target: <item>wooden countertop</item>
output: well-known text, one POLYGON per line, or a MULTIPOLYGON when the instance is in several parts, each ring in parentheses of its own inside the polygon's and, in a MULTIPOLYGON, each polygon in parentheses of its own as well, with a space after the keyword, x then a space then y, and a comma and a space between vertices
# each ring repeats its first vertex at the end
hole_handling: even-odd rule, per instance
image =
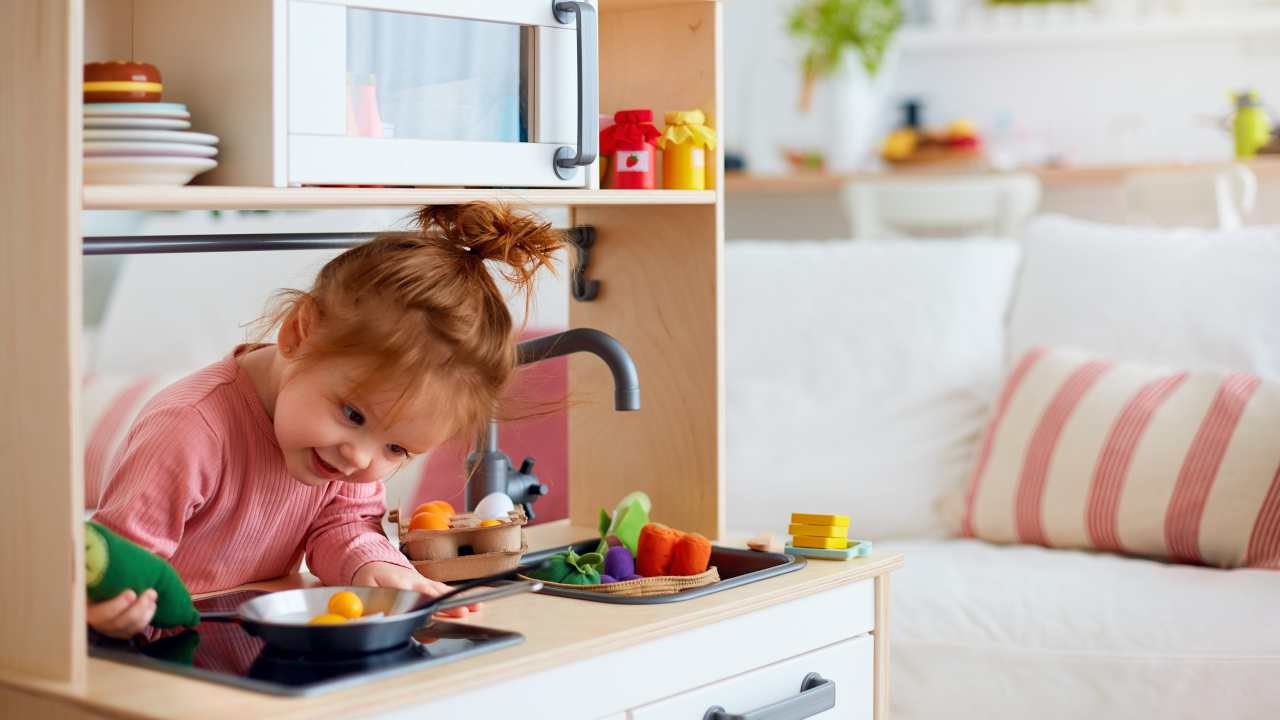
MULTIPOLYGON (((80 688, 0 673, 0 684, 86 709, 94 714, 124 718, 253 718, 336 717, 401 707, 585 659, 886 573, 902 565, 902 555, 877 552, 868 557, 848 562, 813 561, 799 571, 684 602, 644 606, 613 605, 539 595, 518 596, 490 603, 466 622, 521 632, 527 641, 512 648, 312 697, 282 698, 89 657, 87 682, 80 688)), ((592 529, 569 527, 566 521, 529 529, 530 547, 551 547, 593 536, 592 529)), ((281 589, 315 582, 308 576, 293 576, 251 587, 281 589)))
MULTIPOLYGON (((778 175, 754 175, 747 173, 725 173, 725 192, 730 195, 783 195, 836 193, 846 184, 869 180, 892 180, 979 174, 1001 174, 996 170, 962 170, 946 166, 926 167, 908 169, 862 172, 843 175, 819 172, 778 175)), ((1218 162, 1112 165, 1030 168, 1013 172, 1030 172, 1047 185, 1076 185, 1118 183, 1128 174, 1142 172, 1174 172, 1182 170, 1206 170, 1229 167, 1231 161, 1218 162)), ((1258 176, 1259 181, 1273 181, 1280 178, 1280 156, 1264 156, 1243 163, 1258 176)))

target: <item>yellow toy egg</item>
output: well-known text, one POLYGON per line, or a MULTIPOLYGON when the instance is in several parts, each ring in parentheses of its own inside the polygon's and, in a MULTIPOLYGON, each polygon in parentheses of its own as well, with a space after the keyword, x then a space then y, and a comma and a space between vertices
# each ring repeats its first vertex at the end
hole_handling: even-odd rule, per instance
POLYGON ((308 623, 308 625, 332 625, 341 624, 347 622, 347 618, 341 615, 330 613, 314 616, 308 623))
POLYGON ((329 613, 348 619, 355 619, 363 616, 363 603, 359 596, 350 591, 340 591, 331 596, 328 602, 328 609, 329 613))
POLYGON ((480 527, 491 527, 498 526, 503 524, 501 520, 489 518, 481 521, 480 523, 480 527))

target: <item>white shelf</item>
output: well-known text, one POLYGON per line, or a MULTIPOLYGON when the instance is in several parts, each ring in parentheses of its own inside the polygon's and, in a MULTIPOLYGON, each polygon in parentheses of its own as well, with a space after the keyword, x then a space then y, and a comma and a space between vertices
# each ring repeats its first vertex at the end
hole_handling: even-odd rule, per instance
POLYGON ((407 207, 436 204, 456 204, 474 201, 504 202, 513 205, 541 207, 652 205, 715 205, 718 193, 713 190, 597 190, 442 188, 294 188, 215 186, 160 187, 156 186, 84 186, 83 207, 87 210, 177 210, 290 209, 353 207, 407 207))
POLYGON ((1280 10, 1268 10, 1249 13, 1125 19, 1101 17, 1094 19, 1079 18, 1054 24, 1028 22, 1020 24, 990 22, 962 24, 945 28, 905 27, 899 38, 900 45, 906 52, 1041 47, 1104 44, 1120 42, 1141 42, 1222 37, 1243 37, 1280 35, 1280 10))

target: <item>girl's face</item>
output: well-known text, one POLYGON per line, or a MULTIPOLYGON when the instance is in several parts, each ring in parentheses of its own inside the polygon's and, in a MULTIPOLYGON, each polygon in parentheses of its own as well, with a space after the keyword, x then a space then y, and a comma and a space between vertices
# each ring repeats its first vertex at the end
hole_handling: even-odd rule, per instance
POLYGON ((450 434, 449 426, 425 401, 411 402, 400 408, 394 422, 388 422, 388 415, 399 395, 398 390, 388 390, 355 397, 350 393, 360 368, 356 363, 338 359, 307 366, 292 365, 285 372, 274 406, 274 428, 288 470, 293 477, 306 485, 319 486, 335 480, 364 483, 383 480, 413 457, 441 444, 450 434))

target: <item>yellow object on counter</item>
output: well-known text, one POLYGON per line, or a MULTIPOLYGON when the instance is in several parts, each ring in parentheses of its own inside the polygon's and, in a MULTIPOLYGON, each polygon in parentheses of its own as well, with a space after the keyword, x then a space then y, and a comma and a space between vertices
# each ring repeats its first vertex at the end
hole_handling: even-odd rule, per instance
POLYGON ((817 537, 793 536, 791 544, 795 547, 804 548, 827 549, 843 549, 848 547, 849 543, 848 539, 844 537, 817 537))
POLYGON ((848 536, 849 529, 848 526, 840 526, 830 525, 824 526, 800 524, 790 524, 787 533, 794 536, 819 537, 844 538, 848 536))
POLYGON ((708 155, 715 150, 717 141, 716 131, 706 126, 706 115, 700 110, 666 112, 664 118, 666 126, 657 141, 658 145, 663 151, 663 189, 706 190, 708 174, 715 171, 709 169, 708 155))
POLYGON ((347 619, 355 619, 363 616, 363 604, 361 598, 352 591, 339 591, 331 596, 328 602, 327 607, 329 614, 337 615, 347 619))
POLYGON ((806 525, 847 527, 851 524, 849 516, 841 515, 806 514, 801 513, 791 513, 791 523, 806 525))

